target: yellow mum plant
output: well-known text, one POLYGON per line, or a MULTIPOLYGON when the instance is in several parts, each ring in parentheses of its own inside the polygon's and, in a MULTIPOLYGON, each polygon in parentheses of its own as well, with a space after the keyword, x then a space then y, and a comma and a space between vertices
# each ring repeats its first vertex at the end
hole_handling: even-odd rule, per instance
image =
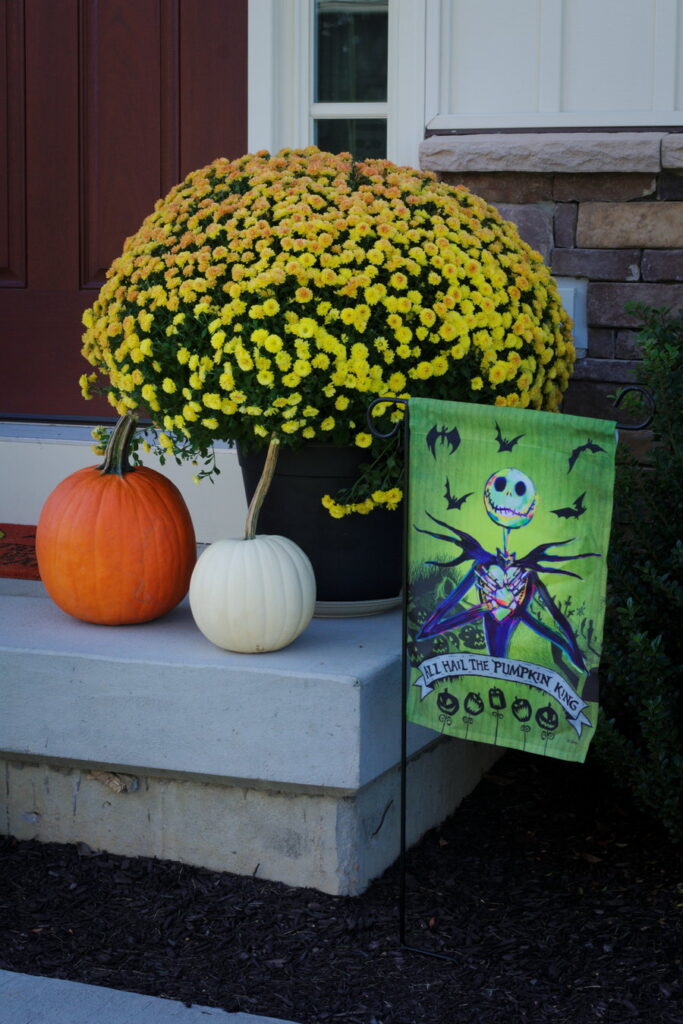
MULTIPOLYGON (((264 445, 273 435, 290 447, 310 442, 357 446, 368 451, 368 462, 352 494, 324 499, 332 515, 396 506, 400 500, 400 458, 395 443, 376 440, 367 428, 366 409, 373 398, 418 396, 557 410, 575 360, 569 323, 548 268, 496 209, 466 189, 439 183, 433 175, 379 160, 354 161, 349 154, 334 155, 311 148, 217 160, 190 175, 159 202, 111 266, 96 302, 84 315, 83 355, 105 377, 104 389, 117 413, 146 408, 159 432, 156 443, 160 453, 205 462, 204 476, 215 471, 211 451, 215 440, 233 441, 246 448, 264 445)), ((381 405, 374 409, 381 429, 403 414, 397 406, 381 405)), ((98 387, 98 373, 80 378, 85 396, 98 387)))

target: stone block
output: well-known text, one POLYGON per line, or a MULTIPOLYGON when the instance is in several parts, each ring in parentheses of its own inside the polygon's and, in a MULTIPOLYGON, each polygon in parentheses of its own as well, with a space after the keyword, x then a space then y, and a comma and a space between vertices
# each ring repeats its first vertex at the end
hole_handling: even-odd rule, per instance
POLYGON ((657 197, 661 200, 683 200, 683 171, 666 171, 659 175, 657 187, 657 197))
POLYGON ((515 223, 523 240, 540 253, 546 263, 549 261, 553 240, 553 210, 551 204, 526 205, 522 204, 496 204, 501 216, 505 219, 515 223))
POLYGON ((588 357, 598 359, 613 359, 615 355, 615 333, 612 329, 604 328, 591 328, 588 332, 588 345, 587 349, 588 357))
POLYGON ((562 411, 574 415, 592 417, 600 419, 618 420, 619 411, 613 407, 613 396, 615 392, 615 387, 614 383, 597 382, 593 380, 583 379, 575 374, 570 381, 563 403, 562 411))
POLYGON ((674 248, 681 245, 683 237, 683 202, 646 202, 642 203, 586 203, 579 206, 577 229, 577 245, 583 248, 603 248, 614 249, 634 247, 643 248, 674 248))
POLYGON ((658 173, 661 167, 660 152, 663 132, 523 133, 493 133, 462 135, 431 135, 420 144, 420 167, 437 172, 601 173, 658 173))
POLYGON ((638 281, 640 274, 640 249, 620 249, 616 250, 555 248, 552 253, 551 266, 554 273, 559 275, 588 278, 592 280, 621 281, 638 281))
POLYGON ((443 180, 452 185, 461 184, 490 203, 536 203, 552 199, 552 175, 497 172, 499 173, 464 173, 458 174, 446 173, 441 176, 443 180))
MULTIPOLYGON (((654 440, 654 435, 652 431, 647 429, 641 430, 632 430, 619 432, 619 447, 627 449, 640 465, 652 467, 652 451, 654 440)), ((648 414, 648 409, 642 409, 630 414, 623 412, 624 422, 630 422, 636 424, 644 422, 648 414)))
POLYGON ((647 250, 643 252, 641 267, 643 281, 671 281, 676 282, 683 281, 683 235, 681 241, 681 248, 673 250, 647 250))
POLYGON ((652 174, 622 173, 589 173, 585 174, 559 174, 554 176, 552 198, 558 202, 580 201, 626 201, 645 197, 654 193, 657 186, 657 177, 652 174))
POLYGON ((671 133, 663 136, 661 146, 661 164, 664 169, 675 170, 679 170, 683 169, 683 133, 671 133))
POLYGON ((578 212, 578 206, 574 203, 561 203, 556 205, 554 215, 554 239, 556 247, 570 248, 575 245, 576 237, 576 227, 578 212))
POLYGON ((639 327, 639 320, 636 315, 626 312, 625 307, 627 303, 637 302, 654 307, 678 308, 683 306, 683 285, 669 284, 639 283, 635 284, 598 282, 588 284, 587 319, 589 326, 639 327))
POLYGON ((588 357, 577 362, 573 374, 573 379, 597 382, 632 383, 635 379, 635 374, 637 366, 637 362, 627 360, 611 359, 597 359, 588 357))
POLYGON ((615 332, 615 356, 617 359, 632 360, 640 360, 642 357, 642 344, 636 331, 631 331, 622 329, 615 332))

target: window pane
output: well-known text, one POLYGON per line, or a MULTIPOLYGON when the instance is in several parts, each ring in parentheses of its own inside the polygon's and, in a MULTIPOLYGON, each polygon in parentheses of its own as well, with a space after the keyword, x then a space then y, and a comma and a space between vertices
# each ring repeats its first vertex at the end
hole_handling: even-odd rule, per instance
POLYGON ((316 69, 315 102, 358 102, 387 101, 388 0, 316 0, 316 69))
POLYGON ((387 132, 386 119, 322 119, 315 122, 316 130, 316 145, 322 150, 334 153, 349 152, 358 160, 369 158, 386 158, 386 138, 387 132))

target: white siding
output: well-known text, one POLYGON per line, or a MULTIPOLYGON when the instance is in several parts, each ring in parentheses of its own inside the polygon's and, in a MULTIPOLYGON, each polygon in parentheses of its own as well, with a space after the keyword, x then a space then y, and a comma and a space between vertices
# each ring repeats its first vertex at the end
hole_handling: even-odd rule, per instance
MULTIPOLYGON (((655 53, 655 4, 642 0, 573 0, 564 4, 562 52, 562 111, 589 111, 597 109, 620 111, 645 111, 653 109, 653 96, 655 53)), ((673 95, 669 95, 669 103, 673 104, 673 95)))
POLYGON ((454 0, 449 29, 450 51, 450 80, 447 100, 449 113, 496 112, 513 112, 538 108, 538 80, 536 72, 540 23, 539 12, 540 0, 479 0, 476 4, 465 0, 454 0))
POLYGON ((662 125, 683 123, 683 0, 442 0, 431 8, 433 35, 442 38, 439 70, 430 70, 439 80, 430 93, 439 97, 427 120, 428 128, 474 128, 662 125))

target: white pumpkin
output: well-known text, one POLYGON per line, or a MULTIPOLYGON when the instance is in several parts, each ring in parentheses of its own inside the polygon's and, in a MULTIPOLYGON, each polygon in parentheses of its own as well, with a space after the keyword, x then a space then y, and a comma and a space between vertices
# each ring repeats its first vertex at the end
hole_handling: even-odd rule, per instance
POLYGON ((301 548, 288 538, 270 535, 257 535, 252 538, 236 538, 219 540, 204 550, 197 562, 191 578, 189 596, 191 610, 197 626, 208 640, 220 647, 234 652, 257 653, 277 650, 286 646, 299 636, 312 620, 316 591, 314 572, 310 561, 301 548))
POLYGON ((196 563, 190 582, 189 597, 192 614, 199 629, 211 642, 224 649, 244 653, 257 653, 278 650, 295 640, 309 624, 313 615, 316 592, 315 576, 310 560, 301 548, 287 537, 255 534, 258 515, 274 473, 279 447, 278 439, 274 436, 270 442, 263 470, 248 511, 244 537, 219 540, 206 548, 196 563))

